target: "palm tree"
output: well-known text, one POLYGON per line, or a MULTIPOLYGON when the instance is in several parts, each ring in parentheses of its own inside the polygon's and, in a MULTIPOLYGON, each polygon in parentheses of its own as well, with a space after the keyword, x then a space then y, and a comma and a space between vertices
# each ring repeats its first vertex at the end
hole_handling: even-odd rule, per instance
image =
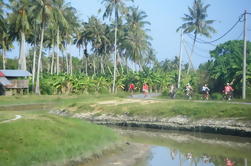
MULTIPOLYGON (((67 50, 67 46, 72 43, 73 37, 77 31, 77 30, 80 26, 79 21, 76 15, 77 12, 76 9, 71 6, 70 7, 70 3, 65 3, 67 4, 61 5, 61 10, 60 10, 66 22, 65 26, 61 26, 61 33, 64 47, 66 48, 66 52, 67 50)), ((70 56, 66 56, 66 58, 69 57, 69 59, 67 65, 67 73, 72 75, 72 55, 69 53, 66 54, 70 56)))
POLYGON ((150 23, 149 22, 144 20, 147 16, 147 15, 144 11, 140 11, 139 8, 130 8, 129 13, 126 18, 127 22, 127 32, 126 37, 127 49, 128 53, 127 54, 132 61, 142 67, 144 59, 147 60, 144 58, 150 57, 147 55, 150 55, 151 51, 151 45, 149 41, 150 40, 151 40, 150 36, 148 35, 147 34, 148 29, 145 28, 146 25, 150 25, 150 23))
POLYGON ((86 58, 85 65, 85 73, 87 77, 88 73, 88 63, 89 55, 87 51, 87 47, 89 42, 93 39, 91 37, 91 33, 90 28, 88 28, 89 26, 87 22, 83 22, 85 23, 82 23, 82 25, 79 29, 77 34, 75 35, 74 44, 76 44, 79 49, 80 49, 82 45, 83 51, 83 59, 82 57, 83 63, 85 58, 86 58))
MULTIPOLYGON (((194 35, 193 44, 191 52, 190 57, 191 58, 193 54, 196 40, 198 35, 202 35, 207 37, 211 37, 210 33, 214 33, 216 32, 214 28, 210 25, 215 21, 213 20, 206 20, 207 16, 207 10, 210 5, 209 4, 205 5, 203 3, 201 0, 194 0, 192 8, 188 7, 189 13, 190 14, 185 14, 185 16, 181 18, 185 23, 180 26, 177 30, 178 31, 182 29, 184 32, 185 33, 193 33, 194 35)), ((191 63, 189 63, 189 64, 187 72, 188 74, 191 66, 191 63)))
POLYGON ((40 38, 39 56, 38 57, 37 70, 36 85, 35 92, 36 94, 40 94, 40 74, 41 62, 42 52, 43 48, 44 34, 46 23, 48 23, 50 18, 52 15, 52 11, 53 9, 51 0, 35 0, 35 3, 32 9, 36 16, 37 20, 40 24, 41 31, 40 38))
POLYGON ((30 17, 29 19, 30 12, 29 8, 31 7, 31 2, 28 0, 19 0, 21 1, 14 0, 10 0, 11 4, 11 8, 12 12, 9 18, 11 26, 10 29, 12 29, 15 34, 17 38, 19 38, 20 43, 19 58, 18 64, 18 68, 22 70, 26 70, 26 56, 25 49, 26 36, 30 28, 30 17))
POLYGON ((124 2, 127 1, 132 1, 133 3, 133 0, 103 0, 102 3, 103 4, 105 5, 105 11, 103 15, 103 18, 109 17, 110 19, 114 11, 115 23, 115 29, 114 36, 115 34, 114 49, 114 64, 113 79, 113 83, 112 92, 115 93, 115 89, 116 73, 117 49, 117 25, 119 17, 119 13, 124 14, 126 10, 126 6, 124 2))
POLYGON ((0 0, 0 49, 2 49, 2 55, 3 67, 4 71, 6 67, 5 53, 7 49, 7 46, 10 45, 6 42, 10 41, 7 39, 10 39, 8 33, 7 35, 7 31, 8 27, 7 29, 8 24, 7 26, 7 21, 4 17, 4 11, 3 6, 5 5, 3 1, 4 0, 0 0))
POLYGON ((56 63, 56 72, 58 75, 60 71, 59 60, 59 52, 60 36, 60 30, 61 30, 68 27, 68 23, 66 19, 65 20, 64 10, 68 7, 64 2, 64 0, 53 0, 53 4, 54 10, 51 11, 53 11, 54 23, 56 31, 56 36, 57 34, 56 41, 56 50, 57 54, 56 63))

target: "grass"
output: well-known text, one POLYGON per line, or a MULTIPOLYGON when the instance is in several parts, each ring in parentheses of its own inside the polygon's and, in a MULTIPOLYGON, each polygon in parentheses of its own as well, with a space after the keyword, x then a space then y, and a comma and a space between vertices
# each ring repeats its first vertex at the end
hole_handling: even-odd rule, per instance
POLYGON ((16 116, 11 113, 6 113, 0 112, 0 122, 3 121, 15 118, 15 117, 16 116))
MULTIPOLYGON (((16 121, 12 121, 11 123, 6 123, 0 124, 0 164, 6 166, 12 166, 16 165, 23 166, 41 164, 60 161, 60 162, 69 160, 78 157, 86 157, 91 154, 100 152, 101 149, 111 145, 118 140, 118 136, 110 129, 85 122, 81 120, 60 117, 39 112, 22 112, 23 118, 16 121)), ((17 114, 14 112, 9 112, 6 116, 17 114)))
MULTIPOLYGON (((123 101, 123 95, 118 96, 108 95, 86 95, 84 96, 34 96, 0 97, 0 122, 5 120, 14 118, 18 114, 23 116, 23 118, 9 123, 0 124, 0 165, 11 166, 17 165, 21 166, 43 164, 54 162, 66 161, 79 156, 85 157, 98 152, 102 149, 113 144, 120 139, 112 130, 85 122, 81 120, 60 117, 48 114, 48 109, 57 108, 63 108, 75 112, 88 112, 97 111, 97 114, 110 114, 117 115, 126 114, 130 116, 153 117, 161 117, 161 118, 178 116, 180 115, 196 119, 205 118, 239 118, 245 120, 251 120, 251 105, 213 102, 202 102, 178 100, 142 100, 136 103, 132 103, 113 105, 98 104, 97 102, 109 100, 123 101), (152 103, 149 101, 155 101, 152 103)), ((173 147, 177 146, 186 152, 186 149, 190 149, 198 144, 191 142, 182 146, 175 142, 170 141, 166 145, 173 147)), ((212 152, 216 150, 209 145, 204 145, 206 150, 212 152)), ((226 153, 224 152, 232 150, 223 148, 219 153, 226 153)))
MULTIPOLYGON (((102 113, 119 115, 124 114, 131 116, 140 116, 153 117, 151 116, 164 118, 167 117, 172 117, 180 115, 196 119, 205 118, 240 118, 246 120, 251 120, 251 105, 239 104, 231 104, 226 102, 222 103, 208 102, 197 102, 177 100, 155 100, 160 102, 142 104, 141 102, 137 103, 126 104, 112 105, 97 105, 95 109, 98 110, 102 110, 102 113)), ((78 107, 88 108, 88 103, 82 105, 78 107)), ((84 108, 83 111, 87 111, 84 108)))

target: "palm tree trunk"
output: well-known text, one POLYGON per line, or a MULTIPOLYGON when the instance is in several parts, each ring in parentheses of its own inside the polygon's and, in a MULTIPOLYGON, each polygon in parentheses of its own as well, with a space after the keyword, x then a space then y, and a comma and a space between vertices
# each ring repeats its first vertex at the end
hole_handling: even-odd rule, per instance
POLYGON ((120 61, 119 62, 121 70, 121 74, 125 73, 124 72, 123 66, 121 60, 122 62, 122 59, 120 55, 118 54, 120 61))
POLYGON ((128 57, 126 57, 126 71, 128 74, 128 57))
POLYGON ((197 37, 197 33, 195 33, 194 40, 193 39, 193 44, 190 56, 189 55, 189 59, 191 59, 191 61, 190 61, 189 62, 187 72, 187 74, 189 74, 192 64, 192 62, 191 64, 192 60, 192 56, 194 52, 195 45, 197 37))
POLYGON ((87 77, 88 75, 88 57, 84 58, 86 59, 85 66, 85 73, 87 77))
POLYGON ((69 62, 68 55, 67 52, 65 57, 66 59, 66 73, 69 74, 69 62))
POLYGON ((72 55, 70 54, 69 53, 70 58, 69 56, 70 60, 70 65, 69 63, 70 69, 70 75, 74 74, 73 73, 72 59, 72 55))
POLYGON ((32 91, 35 92, 35 82, 36 68, 36 41, 34 45, 33 57, 33 61, 32 74, 32 91))
POLYGON ((25 33, 23 32, 21 32, 20 48, 19 55, 19 60, 18 69, 22 70, 26 70, 26 63, 25 48, 26 50, 25 45, 25 33))
POLYGON ((104 74, 105 74, 104 69, 104 62, 103 57, 102 55, 100 61, 101 69, 101 73, 104 74))
POLYGON ((57 53, 56 66, 56 71, 57 75, 58 75, 60 71, 59 60, 59 26, 57 29, 57 39, 55 40, 57 40, 56 44, 57 42, 56 46, 57 45, 56 47, 57 51, 56 49, 57 53))
POLYGON ((42 26, 41 35, 40 45, 39 52, 38 62, 37 73, 36 84, 35 93, 39 95, 40 95, 40 76, 41 60, 43 45, 44 31, 45 27, 43 22, 42 26))
POLYGON ((116 19, 115 24, 116 24, 115 27, 115 36, 114 49, 115 47, 114 56, 114 66, 113 77, 113 81, 112 92, 115 93, 115 88, 116 84, 115 86, 116 78, 116 71, 117 57, 117 31, 118 17, 118 8, 116 8, 115 11, 115 21, 116 19))
POLYGON ((54 62, 55 56, 54 58, 55 52, 55 47, 53 45, 53 50, 51 62, 51 74, 55 73, 54 72, 54 62))
POLYGON ((96 69, 95 58, 96 56, 94 54, 93 61, 93 68, 94 72, 93 70, 95 76, 96 74, 96 69))
POLYGON ((6 59, 5 56, 6 58, 5 54, 6 50, 5 52, 5 48, 2 49, 2 54, 3 66, 3 70, 7 69, 6 68, 6 59))
POLYGON ((111 75, 113 74, 108 64, 107 66, 108 70, 111 75))
MULTIPOLYGON (((71 53, 69 53, 68 45, 66 46, 67 50, 68 53, 66 54, 69 55, 69 74, 72 75, 73 73, 72 61, 72 57, 71 53)), ((71 45, 71 41, 69 44, 70 45, 71 45)))

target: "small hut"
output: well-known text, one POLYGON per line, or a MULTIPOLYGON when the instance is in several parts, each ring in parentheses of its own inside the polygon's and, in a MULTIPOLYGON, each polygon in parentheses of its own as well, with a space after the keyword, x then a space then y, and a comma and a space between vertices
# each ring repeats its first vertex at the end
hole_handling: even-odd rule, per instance
POLYGON ((0 95, 12 95, 18 93, 22 93, 26 90, 28 93, 29 85, 29 78, 31 75, 32 74, 27 71, 21 70, 0 70, 0 95))

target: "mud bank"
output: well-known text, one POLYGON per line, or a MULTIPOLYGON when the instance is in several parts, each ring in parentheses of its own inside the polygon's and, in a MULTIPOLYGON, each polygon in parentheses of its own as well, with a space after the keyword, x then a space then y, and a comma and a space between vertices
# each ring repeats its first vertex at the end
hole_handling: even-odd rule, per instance
POLYGON ((246 137, 251 137, 251 121, 236 118, 214 119, 193 119, 182 116, 170 117, 171 118, 149 117, 136 116, 120 115, 103 114, 81 113, 68 113, 64 110, 59 110, 55 111, 52 111, 52 113, 65 116, 70 116, 76 118, 87 120, 97 124, 106 125, 111 125, 131 127, 139 127, 157 129, 175 130, 211 133, 215 133, 219 134, 239 136, 246 137))

